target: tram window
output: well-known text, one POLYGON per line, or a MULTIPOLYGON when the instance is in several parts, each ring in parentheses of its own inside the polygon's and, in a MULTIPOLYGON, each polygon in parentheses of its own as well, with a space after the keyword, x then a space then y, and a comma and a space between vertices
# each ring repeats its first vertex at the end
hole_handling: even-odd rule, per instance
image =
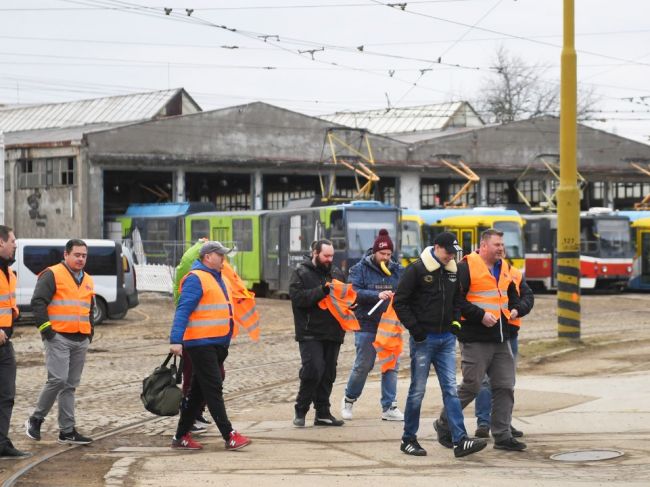
POLYGON ((595 232, 593 220, 581 220, 580 238, 581 240, 580 244, 581 248, 581 252, 586 254, 598 252, 598 236, 595 232))
POLYGON ((512 258, 524 258, 523 246, 523 242, 520 225, 515 222, 510 222, 498 221, 494 223, 494 228, 504 233, 504 243, 507 257, 512 258))
POLYGON ((462 249, 463 255, 467 255, 471 253, 473 249, 473 236, 472 231, 462 231, 462 249))
POLYGON ((421 251, 421 246, 418 223, 413 221, 405 221, 402 223, 401 246, 401 250, 404 257, 409 258, 417 258, 421 251))
POLYGON ((317 240, 316 236, 315 227, 314 215, 310 213, 302 215, 301 230, 300 241, 301 239, 301 250, 310 250, 312 241, 317 240))
POLYGON ((329 238, 332 242, 335 250, 345 250, 347 246, 343 214, 343 210, 333 210, 330 216, 330 225, 329 238))
POLYGON ((209 220, 205 219, 200 220, 191 220, 191 227, 190 231, 191 235, 191 241, 194 242, 201 238, 207 238, 209 235, 209 220))
POLYGON ((622 219, 604 219, 595 221, 601 250, 610 257, 621 257, 625 256, 629 253, 630 245, 629 221, 622 219))
POLYGON ((233 240, 237 247, 238 252, 239 251, 245 252, 253 250, 253 223, 251 219, 232 219, 233 236, 233 240))

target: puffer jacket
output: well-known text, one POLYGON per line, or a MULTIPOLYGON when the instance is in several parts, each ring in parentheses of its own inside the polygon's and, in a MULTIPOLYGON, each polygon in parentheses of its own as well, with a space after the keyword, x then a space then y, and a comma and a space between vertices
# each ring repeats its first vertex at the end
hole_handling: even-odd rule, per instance
POLYGON ((427 247, 422 252, 419 259, 406 267, 399 282, 393 303, 394 308, 399 319, 416 341, 423 341, 428 333, 456 332, 456 328, 451 324, 455 317, 454 312, 454 302, 458 289, 458 285, 455 261, 451 261, 443 268, 440 263, 433 255, 433 247, 427 247))
POLYGON ((350 269, 349 280, 357 294, 357 307, 354 311, 357 319, 361 327, 360 331, 376 333, 381 316, 388 306, 389 300, 384 301, 369 317, 368 312, 374 307, 379 300, 379 293, 383 291, 395 291, 403 268, 398 262, 391 260, 387 265, 392 276, 387 276, 375 262, 372 256, 372 250, 367 255, 350 269))
POLYGON ((290 279, 289 292, 293 310, 296 341, 331 341, 339 343, 343 343, 345 333, 336 319, 327 309, 322 309, 317 305, 327 294, 324 288, 325 282, 331 282, 334 278, 345 283, 345 276, 342 271, 333 265, 328 273, 315 266, 310 258, 306 258, 293 272, 290 279))

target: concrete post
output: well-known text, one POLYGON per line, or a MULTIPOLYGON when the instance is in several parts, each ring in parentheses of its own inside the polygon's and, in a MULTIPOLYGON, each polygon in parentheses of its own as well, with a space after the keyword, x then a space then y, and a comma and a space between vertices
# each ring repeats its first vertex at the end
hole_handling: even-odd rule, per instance
POLYGON ((404 174, 399 177, 399 191, 397 195, 397 199, 396 204, 403 208, 418 210, 421 208, 420 195, 420 176, 417 174, 404 174))
POLYGON ((185 169, 177 169, 175 173, 175 184, 174 182, 175 188, 174 201, 177 203, 181 203, 186 201, 185 186, 185 169))
POLYGON ((261 170, 256 170, 253 174, 251 180, 251 191, 253 198, 253 210, 262 210, 264 206, 263 197, 264 192, 263 183, 263 176, 261 170))

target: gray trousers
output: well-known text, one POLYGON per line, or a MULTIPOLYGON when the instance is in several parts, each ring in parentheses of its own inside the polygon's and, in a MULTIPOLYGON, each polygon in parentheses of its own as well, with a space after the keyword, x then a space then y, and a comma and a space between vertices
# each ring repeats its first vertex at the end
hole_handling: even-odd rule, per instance
MULTIPOLYGON (((463 409, 474 400, 480 390, 482 382, 486 374, 489 378, 492 390, 492 410, 490 427, 495 441, 503 441, 512 437, 510 429, 511 419, 514 402, 515 370, 514 358, 508 341, 501 343, 480 342, 460 343, 461 356, 462 382, 458 388, 458 395, 463 409)), ((443 407, 440 418, 443 427, 447 427, 446 413, 443 407)))
POLYGON ((54 403, 58 398, 58 421, 61 432, 69 434, 75 426, 75 391, 79 384, 85 361, 86 354, 89 344, 89 338, 82 341, 71 340, 57 333, 51 340, 44 340, 48 378, 39 396, 33 416, 39 419, 44 419, 51 409, 54 403))

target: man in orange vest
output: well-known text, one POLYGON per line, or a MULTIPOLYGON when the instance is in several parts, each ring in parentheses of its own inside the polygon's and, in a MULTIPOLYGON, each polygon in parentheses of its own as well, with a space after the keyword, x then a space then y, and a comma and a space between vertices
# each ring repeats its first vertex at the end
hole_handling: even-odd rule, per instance
POLYGON ((87 244, 82 240, 73 239, 66 242, 62 262, 46 269, 40 273, 35 288, 31 303, 35 321, 42 336, 45 350, 48 379, 40 394, 34 411, 25 424, 27 437, 37 441, 41 439, 41 425, 55 402, 58 401, 59 444, 89 444, 93 440, 78 433, 75 427, 75 390, 79 386, 87 351, 93 335, 94 283, 92 277, 84 272, 88 254, 87 244))
MULTIPOLYGON (((518 335, 521 325, 521 318, 529 313, 532 309, 534 305, 534 294, 531 288, 527 284, 523 274, 519 269, 511 266, 511 271, 520 299, 520 303, 518 309, 519 314, 517 318, 509 320, 508 325, 510 336, 509 340, 516 366, 518 352, 518 335)), ((481 389, 475 401, 475 412, 477 419, 477 428, 475 433, 476 437, 483 438, 488 438, 490 430, 490 417, 492 397, 489 380, 486 375, 483 382, 481 389)), ((517 438, 522 437, 524 433, 511 425, 510 427, 512 435, 517 438)))
POLYGON ((16 361, 13 346, 10 340, 13 330, 13 323, 18 314, 15 292, 16 288, 16 277, 13 271, 9 266, 13 263, 16 247, 16 240, 13 230, 9 227, 0 224, 0 459, 20 459, 30 457, 31 453, 21 451, 15 448, 8 436, 16 389, 16 361))
MULTIPOLYGON (((460 291, 457 295, 456 306, 460 311, 460 329, 458 333, 462 359, 461 364, 463 380, 458 389, 458 395, 463 409, 473 401, 479 392, 483 379, 487 373, 490 380, 493 395, 491 421, 491 429, 495 442, 493 448, 512 451, 523 451, 527 446, 513 437, 510 427, 514 398, 515 375, 514 360, 509 342, 510 333, 507 320, 518 318, 519 299, 509 266, 505 259, 503 233, 492 228, 482 232, 479 250, 467 255, 458 266, 458 276, 460 291)), ((434 424, 439 443, 446 447, 452 447, 446 411, 443 407, 440 417, 434 424)))
POLYGON ((295 325, 295 338, 299 345, 302 364, 299 374, 300 385, 295 404, 295 414, 293 422, 295 427, 304 427, 306 414, 313 403, 316 410, 314 424, 322 426, 341 426, 345 422, 334 417, 330 410, 330 396, 335 378, 338 355, 345 333, 336 318, 329 309, 319 307, 318 303, 330 293, 329 283, 334 279, 345 282, 345 277, 341 270, 332 264, 334 255, 334 248, 331 241, 324 239, 313 242, 311 255, 298 265, 291 275, 289 289, 295 325))
POLYGON ((199 259, 194 262, 190 271, 181 281, 179 298, 170 335, 170 352, 180 357, 185 349, 192 362, 192 375, 189 396, 182 408, 176 432, 171 445, 173 449, 192 450, 202 449, 202 445, 193 440, 190 432, 204 400, 222 436, 227 450, 238 450, 252 443, 250 439, 234 430, 228 418, 223 397, 223 378, 221 372, 222 366, 228 354, 228 349, 234 331, 232 291, 229 281, 221 273, 225 257, 231 250, 216 241, 209 241, 203 244, 199 252, 199 259))

